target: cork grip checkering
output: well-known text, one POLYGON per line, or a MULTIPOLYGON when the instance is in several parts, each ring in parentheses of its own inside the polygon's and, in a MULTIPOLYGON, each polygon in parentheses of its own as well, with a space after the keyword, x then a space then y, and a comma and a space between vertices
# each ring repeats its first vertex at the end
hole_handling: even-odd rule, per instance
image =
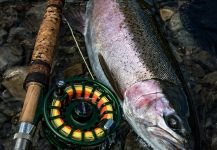
POLYGON ((44 19, 41 26, 38 34, 37 37, 33 53, 32 57, 32 61, 36 60, 40 60, 46 62, 50 65, 51 65, 53 56, 53 50, 56 44, 58 34, 60 26, 60 15, 61 9, 60 11, 57 7, 51 6, 52 7, 48 7, 44 16, 44 19))
POLYGON ((36 111, 37 106, 39 97, 40 97, 40 93, 42 89, 42 86, 46 86, 46 84, 48 80, 50 72, 50 68, 52 64, 55 46, 56 46, 58 36, 60 28, 61 20, 61 9, 63 5, 63 1, 61 0, 49 0, 47 9, 46 9, 44 17, 37 36, 34 49, 32 56, 29 74, 27 76, 25 85, 29 85, 25 88, 27 88, 27 92, 24 103, 20 119, 20 122, 33 122, 36 111))

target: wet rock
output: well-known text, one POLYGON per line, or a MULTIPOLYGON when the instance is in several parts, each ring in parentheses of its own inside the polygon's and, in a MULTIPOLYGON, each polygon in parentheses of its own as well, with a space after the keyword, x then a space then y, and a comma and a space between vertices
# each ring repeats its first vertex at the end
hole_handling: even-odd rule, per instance
POLYGON ((13 137, 10 137, 6 140, 5 141, 3 144, 3 145, 5 148, 5 150, 10 150, 14 149, 14 142, 13 137))
POLYGON ((23 84, 28 72, 28 67, 15 67, 10 69, 9 69, 4 73, 3 77, 3 81, 2 83, 9 91, 15 98, 16 100, 20 100, 23 101, 25 97, 26 92, 23 88, 23 84))
POLYGON ((7 31, 6 31, 3 29, 1 29, 0 32, 0 45, 2 45, 6 39, 7 35, 7 31))
POLYGON ((0 0, 0 3, 9 1, 7 0, 0 0))
POLYGON ((25 60, 25 64, 29 64, 30 63, 33 50, 34 49, 35 39, 34 38, 30 39, 32 38, 23 40, 21 44, 25 52, 24 56, 25 60))
POLYGON ((76 64, 75 64, 67 68, 64 72, 64 77, 66 78, 70 78, 70 77, 82 75, 84 73, 82 64, 80 63, 76 64))
POLYGON ((180 45, 183 45, 188 47, 189 48, 194 48, 195 46, 195 42, 193 38, 191 37, 190 33, 189 33, 185 30, 181 30, 177 32, 175 36, 179 42, 180 45))
POLYGON ((202 68, 208 72, 217 70, 217 59, 209 54, 208 52, 204 51, 199 51, 199 52, 193 55, 192 56, 193 61, 194 61, 199 64, 202 68))
POLYGON ((12 98, 12 96, 8 90, 7 89, 3 91, 0 95, 0 96, 3 100, 12 98))
POLYGON ((191 69, 192 76, 199 78, 204 76, 205 74, 204 70, 199 66, 201 65, 196 64, 192 64, 192 71, 191 69))
POLYGON ((30 31, 35 32, 37 32, 39 28, 42 21, 42 20, 44 13, 45 8, 46 10, 47 3, 45 2, 41 2, 33 4, 33 6, 26 12, 25 17, 25 18, 22 24, 30 31))
POLYGON ((202 85, 198 84, 193 88, 193 90, 195 93, 199 93, 202 89, 202 85))
POLYGON ((213 105, 216 100, 217 100, 214 96, 215 94, 214 95, 215 91, 214 88, 212 88, 209 84, 207 87, 202 84, 203 86, 203 87, 200 93, 201 103, 205 104, 207 108, 212 108, 213 105))
POLYGON ((169 23, 169 28, 170 30, 175 32, 179 30, 183 29, 183 25, 180 18, 180 14, 179 13, 175 13, 172 17, 169 23))
POLYGON ((36 150, 43 150, 44 148, 45 146, 46 148, 47 149, 52 149, 51 146, 51 145, 45 137, 43 132, 42 129, 43 127, 41 122, 39 122, 39 123, 36 130, 33 140, 33 149, 36 150))
POLYGON ((213 137, 211 143, 211 148, 212 150, 216 150, 217 146, 217 136, 215 137, 213 137))
POLYGON ((212 150, 216 150, 217 146, 217 124, 215 124, 214 129, 214 135, 212 136, 211 143, 211 148, 212 150))
POLYGON ((42 127, 41 122, 39 122, 39 124, 37 126, 36 130, 34 134, 33 141, 33 146, 32 144, 33 147, 37 146, 37 143, 40 139, 40 131, 42 127))
POLYGON ((9 109, 10 109, 17 113, 20 112, 21 112, 21 111, 23 104, 21 101, 13 100, 15 101, 9 101, 5 102, 5 106, 9 109))
MULTIPOLYGON (((191 57, 196 54, 198 51, 197 47, 196 49, 197 46, 194 42, 192 38, 189 38, 189 40, 190 40, 192 44, 190 46, 184 47, 184 51, 186 56, 191 56, 191 57), (194 44, 195 44, 195 45, 194 46, 194 44)), ((193 58, 191 58, 191 59, 192 59, 193 58)))
POLYGON ((185 69, 187 69, 189 74, 196 79, 201 78, 205 75, 205 71, 203 70, 201 66, 193 62, 189 57, 185 57, 183 63, 184 61, 185 67, 185 69))
POLYGON ((6 106, 4 102, 1 102, 0 105, 0 112, 1 112, 8 117, 11 117, 15 115, 15 111, 14 110, 9 108, 9 107, 6 106))
POLYGON ((14 117, 11 118, 11 123, 14 125, 18 125, 19 121, 20 113, 17 114, 12 116, 14 117))
POLYGON ((208 52, 204 51, 201 51, 191 57, 196 60, 207 61, 205 60, 210 59, 210 56, 208 52))
POLYGON ((6 5, 5 7, 1 7, 0 10, 0 15, 1 19, 0 26, 1 29, 5 29, 7 30, 11 27, 15 25, 18 25, 20 21, 18 17, 18 14, 16 10, 13 5, 6 5))
POLYGON ((7 69, 7 67, 11 67, 12 66, 21 64, 21 63, 23 60, 23 55, 22 57, 23 51, 23 49, 21 48, 8 45, 3 45, 5 46, 0 47, 0 73, 7 69))
POLYGON ((182 54, 177 51, 173 51, 173 54, 178 62, 181 63, 183 61, 182 56, 182 54))
POLYGON ((61 47, 61 49, 65 52, 63 53, 70 54, 74 54, 77 49, 77 47, 73 46, 71 47, 61 47))
POLYGON ((5 148, 3 144, 2 145, 0 141, 0 150, 5 150, 5 148))
POLYGON ((214 85, 217 85, 217 71, 215 71, 213 72, 208 74, 204 76, 203 80, 202 78, 202 83, 214 85))
POLYGON ((147 150, 147 147, 146 149, 144 144, 143 146, 143 143, 140 142, 140 138, 139 140, 138 137, 134 134, 136 133, 130 132, 127 136, 125 143, 124 149, 127 150, 136 150, 134 149, 143 150, 147 150))
POLYGON ((10 43, 15 43, 20 44, 21 41, 25 39, 28 39, 30 37, 30 33, 28 33, 26 29, 23 27, 13 27, 15 28, 11 28, 8 36, 7 42, 10 43))
POLYGON ((11 123, 7 122, 5 122, 2 126, 1 130, 0 131, 1 137, 4 138, 10 137, 10 134, 11 136, 13 131, 11 130, 12 126, 11 123))
POLYGON ((160 15, 163 21, 167 21, 167 20, 171 19, 171 18, 174 13, 174 11, 168 8, 163 8, 161 9, 160 10, 160 15))
POLYGON ((213 124, 212 117, 211 119, 210 117, 206 119, 206 123, 204 125, 205 129, 206 128, 213 126, 213 124))
POLYGON ((0 113, 0 128, 1 128, 3 124, 7 119, 7 118, 4 114, 0 113))
POLYGON ((32 149, 37 150, 44 150, 45 146, 47 150, 51 150, 55 148, 52 148, 52 147, 49 143, 47 139, 39 139, 41 140, 37 141, 37 146, 36 146, 32 149))

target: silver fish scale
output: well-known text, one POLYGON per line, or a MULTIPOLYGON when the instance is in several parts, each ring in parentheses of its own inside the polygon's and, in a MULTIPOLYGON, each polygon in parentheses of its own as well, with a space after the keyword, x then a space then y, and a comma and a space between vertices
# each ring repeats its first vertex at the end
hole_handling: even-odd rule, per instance
MULTIPOLYGON (((98 52, 103 58, 105 62, 104 63, 109 70, 110 74, 117 85, 121 90, 123 92, 130 86, 135 83, 144 80, 151 79, 156 78, 154 79, 166 80, 174 83, 179 85, 179 82, 170 62, 169 61, 164 52, 163 45, 160 45, 163 43, 157 31, 156 26, 153 22, 152 17, 148 10, 144 10, 140 9, 138 3, 134 0, 118 0, 114 1, 108 0, 94 0, 92 4, 93 8, 89 15, 89 23, 91 22, 92 26, 88 28, 90 33, 88 33, 91 37, 92 44, 91 49, 92 53, 98 52), (101 5, 102 3, 106 4, 106 7, 101 5)), ((92 64, 96 64, 96 60, 92 60, 92 64)), ((89 51, 89 56, 93 55, 89 51)), ((95 72, 96 76, 99 74, 95 72)))
POLYGON ((169 61, 164 52, 163 46, 161 45, 162 43, 162 39, 161 41, 160 36, 157 31, 156 26, 153 21, 153 17, 152 16, 148 10, 140 10, 138 4, 134 1, 136 0, 118 0, 120 8, 123 13, 125 17, 125 20, 127 24, 131 34, 137 46, 137 50, 140 55, 141 61, 154 73, 153 77, 159 79, 171 81, 178 84, 178 80, 172 67, 169 61))

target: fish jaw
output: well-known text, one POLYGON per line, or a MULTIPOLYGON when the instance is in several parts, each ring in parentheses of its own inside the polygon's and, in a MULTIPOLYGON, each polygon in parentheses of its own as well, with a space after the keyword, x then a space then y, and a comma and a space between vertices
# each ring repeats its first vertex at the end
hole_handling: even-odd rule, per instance
POLYGON ((165 119, 165 116, 169 116, 173 114, 176 114, 176 110, 172 107, 167 99, 163 93, 160 85, 158 81, 154 80, 148 80, 140 82, 133 85, 125 91, 124 96, 123 108, 124 114, 126 118, 129 122, 134 130, 141 139, 148 145, 154 149, 176 150, 174 149, 189 149, 188 139, 186 135, 190 134, 188 130, 183 127, 182 123, 185 122, 181 119, 179 119, 180 123, 180 127, 179 132, 169 127, 165 119))

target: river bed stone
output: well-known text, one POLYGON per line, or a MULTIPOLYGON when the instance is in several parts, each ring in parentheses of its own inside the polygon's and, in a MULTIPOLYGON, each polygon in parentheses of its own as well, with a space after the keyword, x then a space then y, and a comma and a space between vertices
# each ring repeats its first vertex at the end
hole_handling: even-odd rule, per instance
POLYGON ((23 101, 25 97, 26 92, 23 87, 23 84, 26 77, 29 69, 28 68, 28 67, 23 66, 25 67, 16 67, 8 69, 4 74, 3 77, 2 85, 6 87, 13 96, 15 99, 23 101))
POLYGON ((12 46, 7 44, 8 45, 3 45, 5 46, 0 47, 0 71, 1 73, 9 67, 13 67, 12 66, 21 64, 23 60, 23 55, 22 57, 23 52, 23 49, 19 47, 12 46))
POLYGON ((2 29, 0 29, 0 45, 2 45, 6 40, 7 34, 8 34, 6 30, 2 29))
POLYGON ((202 83, 207 84, 213 85, 217 85, 217 71, 213 71, 215 72, 212 72, 204 76, 203 80, 202 78, 202 83))
MULTIPOLYGON (((0 26, 0 81, 4 86, 0 85, 0 149, 13 149, 13 142, 12 138, 15 133, 23 103, 22 102, 25 92, 22 88, 22 83, 26 75, 26 70, 23 68, 29 64, 31 55, 34 45, 35 37, 39 28, 46 6, 46 2, 42 0, 35 2, 12 3, 7 5, 5 0, 0 6, 0 18, 1 16, 0 26), (21 71, 11 76, 9 71, 17 68, 25 71, 21 71), (13 66, 17 66, 14 68, 10 68, 13 66), (6 75, 2 75, 4 71, 6 75)), ((173 51, 180 65, 187 83, 191 89, 193 96, 196 100, 196 106, 200 106, 199 110, 202 116, 200 121, 205 130, 205 134, 207 141, 212 148, 215 149, 217 145, 217 129, 215 126, 217 119, 216 105, 217 101, 217 90, 216 86, 217 78, 217 59, 202 49, 198 47, 189 33, 185 29, 181 21, 178 8, 163 7, 161 11, 165 25, 168 40, 172 46, 173 51), (203 119, 205 118, 209 118, 209 120, 203 119)), ((63 21, 62 27, 64 32, 60 34, 61 36, 56 52, 56 56, 54 60, 55 67, 53 69, 52 79, 55 75, 57 78, 62 77, 65 71, 65 75, 66 78, 70 77, 75 71, 77 75, 84 74, 88 77, 87 70, 76 48, 67 26, 63 21), (76 71, 74 65, 76 64, 83 64, 79 66, 79 71, 76 71)), ((33 147, 34 150, 53 149, 43 134, 42 127, 43 126, 39 125, 34 138, 33 147)), ((128 129, 120 127, 125 131, 128 136, 125 141, 125 149, 127 150, 142 149, 141 144, 138 144, 139 140, 131 131, 128 135, 128 129)), ((82 35, 75 34, 86 59, 88 60, 82 35)), ((182 0, 178 5, 172 5, 181 7, 180 6, 187 1, 182 0)), ((121 146, 113 146, 117 149, 121 146)))

